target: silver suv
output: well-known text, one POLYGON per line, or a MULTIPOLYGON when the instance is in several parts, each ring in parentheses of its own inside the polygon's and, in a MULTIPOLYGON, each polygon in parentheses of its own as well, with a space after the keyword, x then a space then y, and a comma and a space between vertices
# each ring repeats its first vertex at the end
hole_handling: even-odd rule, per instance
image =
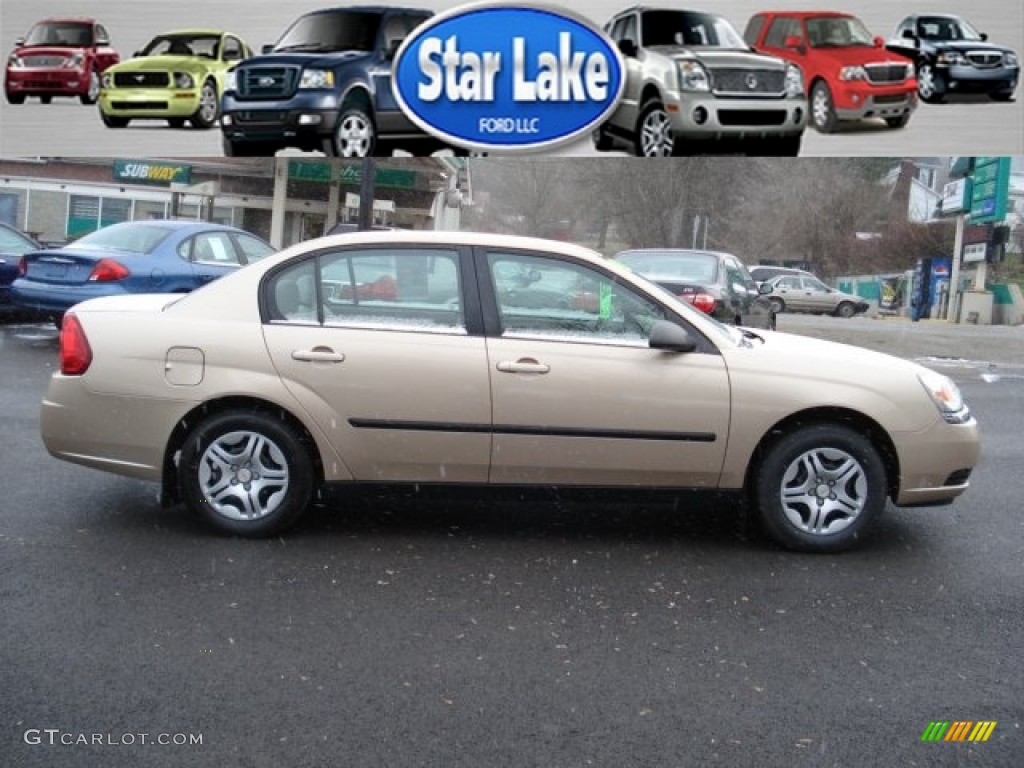
POLYGON ((778 58, 754 52, 725 18, 701 11, 634 7, 617 14, 604 28, 625 57, 627 80, 622 100, 610 119, 593 132, 594 146, 600 150, 610 150, 618 139, 630 142, 638 156, 662 156, 720 149, 724 140, 739 139, 745 152, 763 155, 797 155, 808 114, 801 69, 778 58))

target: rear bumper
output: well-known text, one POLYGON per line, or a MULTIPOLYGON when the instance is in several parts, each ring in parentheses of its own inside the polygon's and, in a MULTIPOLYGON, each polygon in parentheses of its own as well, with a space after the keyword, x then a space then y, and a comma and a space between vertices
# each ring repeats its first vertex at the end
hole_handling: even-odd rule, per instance
POLYGON ((121 295, 126 292, 115 283, 92 283, 87 286, 77 285, 43 284, 21 278, 11 286, 11 297, 14 305, 46 314, 59 316, 76 304, 86 300, 103 296, 121 295))

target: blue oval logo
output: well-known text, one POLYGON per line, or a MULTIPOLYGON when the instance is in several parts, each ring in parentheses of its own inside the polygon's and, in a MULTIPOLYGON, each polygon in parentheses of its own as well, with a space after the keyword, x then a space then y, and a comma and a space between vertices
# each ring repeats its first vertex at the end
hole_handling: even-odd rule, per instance
POLYGON ((413 31, 398 50, 393 66, 392 89, 401 108, 418 127, 444 141, 472 149, 518 151, 545 148, 574 139, 598 126, 617 106, 625 83, 623 59, 616 46, 595 26, 562 10, 519 3, 487 4, 463 6, 432 18, 413 31))

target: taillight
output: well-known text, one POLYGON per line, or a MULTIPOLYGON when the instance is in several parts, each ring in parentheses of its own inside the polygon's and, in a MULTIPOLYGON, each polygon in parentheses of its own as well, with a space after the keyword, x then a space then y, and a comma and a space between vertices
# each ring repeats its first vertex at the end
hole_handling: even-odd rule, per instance
POLYGON ((22 256, 19 260, 17 267, 17 273, 18 277, 22 277, 26 276, 28 267, 26 256, 22 256))
POLYGON ((130 272, 125 266, 114 260, 104 258, 98 262, 88 277, 88 281, 97 282, 107 282, 119 280, 129 276, 130 272))
POLYGON ((92 362, 92 351, 85 334, 76 316, 69 312, 64 315, 60 335, 60 353, 61 373, 65 375, 80 375, 86 372, 92 362))
POLYGON ((704 313, 711 314, 714 309, 716 301, 714 297, 706 293, 696 293, 698 294, 685 296, 691 304, 704 313))

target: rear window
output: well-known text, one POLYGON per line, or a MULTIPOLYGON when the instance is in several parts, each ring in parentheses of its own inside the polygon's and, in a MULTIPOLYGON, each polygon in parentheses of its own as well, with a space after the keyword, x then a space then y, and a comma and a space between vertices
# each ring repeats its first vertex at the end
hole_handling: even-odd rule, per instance
POLYGON ((133 224, 129 226, 116 225, 98 230, 83 237, 73 243, 71 247, 87 250, 112 250, 129 253, 149 254, 172 233, 171 229, 157 225, 133 224))

